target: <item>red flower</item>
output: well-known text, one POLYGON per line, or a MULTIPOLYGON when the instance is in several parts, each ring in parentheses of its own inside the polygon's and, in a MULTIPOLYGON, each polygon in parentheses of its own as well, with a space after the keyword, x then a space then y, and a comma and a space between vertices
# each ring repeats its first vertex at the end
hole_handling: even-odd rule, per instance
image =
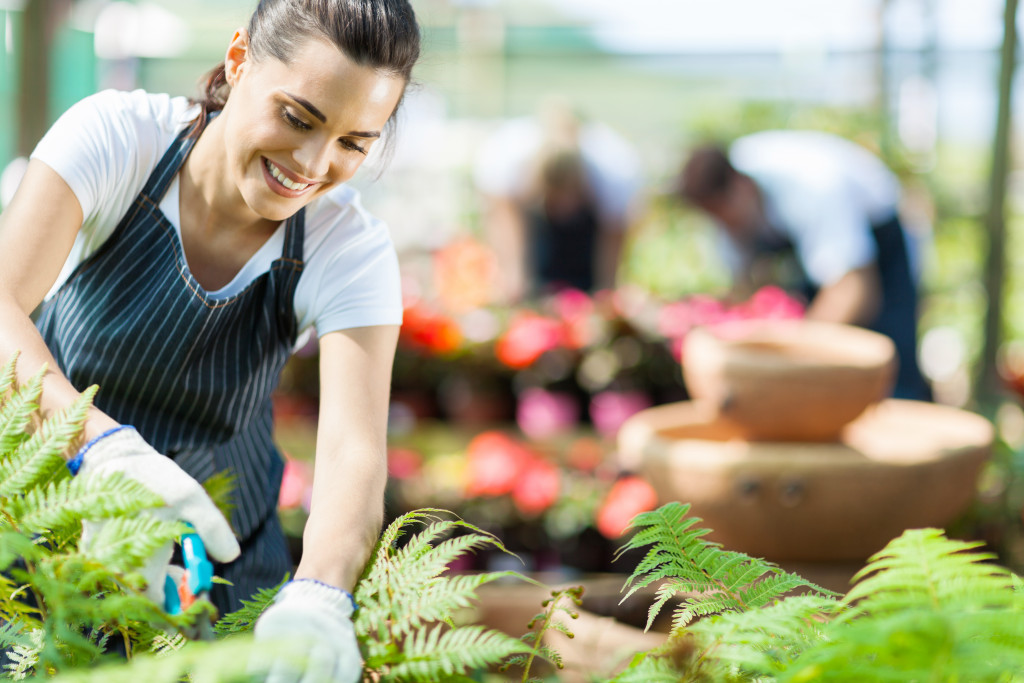
POLYGON ((476 436, 470 443, 467 449, 467 495, 471 497, 478 496, 498 496, 507 494, 512 492, 526 464, 534 457, 532 453, 518 442, 503 433, 495 431, 486 431, 476 436))
POLYGON ((450 353, 458 349, 462 342, 461 330, 454 320, 430 308, 418 301, 415 301, 404 309, 403 322, 400 333, 400 339, 405 345, 426 350, 436 354, 450 353))
POLYGON ((596 524, 598 531, 607 538, 617 538, 623 534, 631 520, 638 514, 655 509, 658 503, 657 495, 652 486, 643 478, 636 476, 627 476, 615 482, 606 497, 597 513, 596 524))
POLYGON ((543 353, 561 346, 565 340, 561 322, 529 311, 523 311, 514 316, 507 330, 496 342, 495 353, 499 361, 512 369, 523 369, 533 364, 543 353))
POLYGON ((535 456, 527 462, 516 482, 512 495, 517 509, 524 514, 531 515, 541 513, 557 501, 560 491, 561 485, 559 469, 553 464, 539 457, 535 456))

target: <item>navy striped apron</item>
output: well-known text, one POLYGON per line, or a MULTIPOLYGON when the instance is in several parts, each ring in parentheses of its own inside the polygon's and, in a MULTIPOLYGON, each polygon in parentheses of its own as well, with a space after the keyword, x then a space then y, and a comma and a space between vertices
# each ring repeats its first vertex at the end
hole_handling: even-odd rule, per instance
POLYGON ((277 583, 293 566, 275 510, 284 466, 272 439, 273 423, 270 396, 296 340, 297 324, 292 298, 303 267, 304 214, 302 210, 286 221, 283 253, 270 268, 233 297, 215 298, 203 289, 189 271, 179 236, 158 205, 198 136, 186 128, 169 148, 123 219, 98 251, 80 264, 42 311, 37 326, 61 369, 78 390, 97 383, 96 406, 123 424, 132 424, 157 451, 167 455, 200 482, 223 470, 236 477, 231 523, 242 542, 242 556, 235 562, 217 567, 215 572, 235 585, 215 585, 211 597, 222 613, 236 609, 258 589, 277 583))

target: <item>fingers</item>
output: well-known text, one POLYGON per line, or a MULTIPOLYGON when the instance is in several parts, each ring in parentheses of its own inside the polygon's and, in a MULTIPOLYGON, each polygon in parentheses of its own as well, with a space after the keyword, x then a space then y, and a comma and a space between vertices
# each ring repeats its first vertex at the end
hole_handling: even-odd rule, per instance
POLYGON ((219 563, 226 563, 235 560, 240 554, 240 546, 228 522, 201 488, 197 494, 192 496, 178 508, 177 512, 181 519, 192 524, 202 541, 208 555, 219 563))

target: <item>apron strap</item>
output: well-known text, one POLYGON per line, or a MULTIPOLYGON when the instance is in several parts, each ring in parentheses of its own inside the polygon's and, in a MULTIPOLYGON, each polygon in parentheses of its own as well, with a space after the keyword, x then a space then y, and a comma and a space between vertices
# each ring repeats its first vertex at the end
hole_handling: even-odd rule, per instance
POLYGON ((140 194, 146 196, 155 204, 159 204, 166 192, 168 187, 190 152, 206 125, 218 112, 211 112, 204 121, 197 120, 184 128, 169 147, 154 170, 140 194))

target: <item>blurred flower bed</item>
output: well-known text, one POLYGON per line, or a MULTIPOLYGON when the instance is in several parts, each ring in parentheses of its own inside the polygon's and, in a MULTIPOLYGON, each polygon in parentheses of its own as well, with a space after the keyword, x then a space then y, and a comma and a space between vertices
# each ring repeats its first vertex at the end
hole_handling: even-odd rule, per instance
MULTIPOLYGON (((432 288, 407 284, 404 319, 394 366, 389 431, 387 517, 424 507, 445 508, 498 535, 533 570, 614 571, 611 561, 616 540, 631 517, 658 504, 651 485, 635 474, 621 469, 615 453, 615 435, 625 419, 646 407, 687 398, 680 366, 684 338, 692 328, 740 319, 801 317, 804 307, 777 288, 762 289, 744 302, 727 302, 704 294, 666 301, 633 286, 590 294, 568 289, 513 307, 492 303, 486 288, 489 252, 470 240, 440 250, 432 288)), ((315 346, 302 351, 288 364, 275 400, 277 439, 288 459, 280 499, 282 519, 290 536, 298 541, 307 513, 316 425, 317 361, 315 346)), ((508 555, 476 557, 480 570, 508 555)))

